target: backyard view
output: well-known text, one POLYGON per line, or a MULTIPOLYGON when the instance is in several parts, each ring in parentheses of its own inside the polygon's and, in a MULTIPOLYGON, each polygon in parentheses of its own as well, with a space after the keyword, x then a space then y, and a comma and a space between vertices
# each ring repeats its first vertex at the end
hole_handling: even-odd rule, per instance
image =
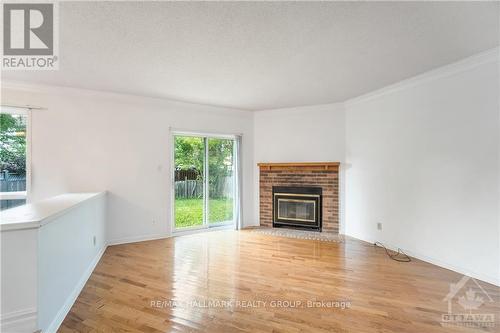
MULTIPOLYGON (((26 115, 4 113, 0 113, 0 192, 26 192, 26 115)), ((1 200, 0 209, 7 209, 25 203, 25 199, 19 199, 15 200, 1 200)))
POLYGON ((210 138, 183 136, 175 136, 175 222, 176 228, 203 226, 206 217, 206 222, 213 225, 223 222, 232 221, 233 217, 233 186, 234 182, 233 171, 233 149, 234 141, 229 139, 210 138), (208 198, 204 198, 205 178, 208 173, 208 198), (205 211, 205 199, 208 203, 208 212, 205 211), (205 160, 208 154, 208 161, 205 160))
MULTIPOLYGON (((201 225, 203 218, 203 199, 176 199, 175 203, 176 207, 175 211, 176 217, 176 227, 185 227, 197 225, 201 225)), ((209 213, 209 222, 227 221, 232 219, 232 199, 214 199, 210 200, 209 213)))

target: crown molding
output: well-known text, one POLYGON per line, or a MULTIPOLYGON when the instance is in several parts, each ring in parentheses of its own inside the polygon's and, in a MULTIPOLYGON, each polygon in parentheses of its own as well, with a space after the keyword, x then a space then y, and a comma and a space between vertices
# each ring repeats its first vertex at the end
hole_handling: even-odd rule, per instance
POLYGON ((199 103, 165 98, 131 94, 82 88, 35 83, 20 81, 1 80, 0 85, 0 90, 11 90, 28 92, 33 93, 59 95, 81 97, 86 97, 99 98, 105 100, 109 100, 124 103, 158 106, 159 107, 171 107, 173 106, 178 108, 198 110, 202 107, 208 111, 213 112, 239 114, 243 115, 246 114, 250 115, 254 112, 249 110, 199 103))
POLYGON ((6 81, 2 80, 0 83, 1 89, 7 89, 25 91, 36 93, 44 93, 85 96, 89 96, 124 101, 131 103, 143 103, 160 105, 175 104, 186 106, 200 106, 217 111, 227 112, 256 113, 274 111, 278 112, 281 111, 299 110, 309 107, 325 106, 326 107, 347 107, 407 88, 465 71, 487 63, 498 62, 500 58, 500 46, 495 48, 482 52, 458 61, 426 72, 359 96, 340 102, 301 106, 297 107, 284 108, 261 110, 249 110, 177 100, 173 99, 153 97, 121 93, 96 90, 63 86, 40 84, 17 81, 6 81))
POLYGON ((402 81, 387 86, 368 93, 345 101, 344 104, 345 108, 367 101, 411 87, 445 77, 469 70, 481 65, 495 62, 499 62, 500 52, 500 47, 495 47, 495 48, 482 52, 447 65, 442 66, 402 81))
POLYGON ((319 109, 330 110, 333 108, 336 109, 344 109, 344 102, 333 102, 331 103, 314 104, 308 105, 302 105, 282 108, 270 109, 261 109, 253 111, 254 114, 265 115, 276 113, 284 112, 291 113, 295 112, 297 113, 315 111, 319 109), (311 108, 313 110, 307 110, 311 108))

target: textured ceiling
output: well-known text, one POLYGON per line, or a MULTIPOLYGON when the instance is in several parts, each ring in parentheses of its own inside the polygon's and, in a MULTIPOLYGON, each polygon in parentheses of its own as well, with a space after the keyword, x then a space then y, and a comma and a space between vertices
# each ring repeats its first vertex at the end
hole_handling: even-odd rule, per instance
POLYGON ((81 2, 60 2, 60 71, 3 72, 3 79, 112 91, 254 110, 340 102, 499 45, 499 2, 400 2, 394 3, 352 2, 81 2))

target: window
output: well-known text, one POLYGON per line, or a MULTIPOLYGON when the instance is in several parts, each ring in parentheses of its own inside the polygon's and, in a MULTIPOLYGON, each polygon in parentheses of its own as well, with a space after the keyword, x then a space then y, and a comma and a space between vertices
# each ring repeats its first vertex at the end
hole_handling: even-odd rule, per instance
POLYGON ((0 210, 6 209, 21 205, 26 203, 29 186, 29 177, 30 173, 29 166, 29 109, 11 108, 2 107, 0 110, 0 210))
POLYGON ((174 230, 189 229, 196 229, 235 224, 236 194, 235 146, 236 144, 235 137, 221 137, 210 135, 200 135, 185 133, 174 134, 173 146, 174 156, 173 174, 174 184, 174 230))

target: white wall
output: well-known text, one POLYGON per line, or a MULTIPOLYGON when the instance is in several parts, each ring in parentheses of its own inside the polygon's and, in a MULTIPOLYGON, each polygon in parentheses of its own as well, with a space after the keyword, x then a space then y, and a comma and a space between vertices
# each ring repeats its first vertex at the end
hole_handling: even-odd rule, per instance
POLYGON ((1 266, 0 311, 0 332, 33 332, 37 330, 37 287, 38 283, 37 266, 38 229, 25 229, 23 230, 17 230, 1 231, 0 234, 1 257, 0 262, 1 266))
POLYGON ((255 138, 255 157, 256 163, 263 162, 296 162, 327 161, 343 161, 345 157, 345 112, 342 104, 328 104, 321 105, 261 111, 255 112, 254 124, 255 138))
POLYGON ((2 222, 0 233, 1 257, 1 266, 0 331, 5 332, 34 332, 40 329, 45 333, 55 332, 75 301, 104 251, 106 247, 105 231, 106 227, 106 193, 84 193, 58 196, 32 205, 25 205, 3 211, 1 216, 2 222))
POLYGON ((496 284, 500 284, 499 207, 499 90, 498 53, 490 52, 465 60, 347 103, 346 108, 347 159, 346 234, 372 242, 377 240, 431 262, 496 284), (377 231, 376 222, 383 222, 383 231, 377 231))
POLYGON ((55 332, 66 316, 105 250, 107 245, 105 237, 106 227, 106 194, 101 194, 76 205, 60 216, 56 217, 39 229, 38 246, 38 328, 47 333, 55 332), (95 245, 93 240, 95 236, 95 245))
MULTIPOLYGON (((253 207, 253 116, 250 112, 155 99, 77 89, 4 83, 2 90, 2 103, 40 105, 48 110, 33 111, 32 122, 32 154, 33 176, 32 183, 33 199, 37 200, 66 192, 92 192, 108 190, 108 236, 111 242, 129 241, 170 235, 171 230, 170 211, 171 181, 170 171, 171 149, 171 138, 170 127, 188 130, 234 134, 242 134, 243 186, 243 207, 253 207)), ((243 224, 252 224, 254 214, 252 209, 244 209, 243 224)))
MULTIPOLYGON (((345 162, 345 112, 342 104, 327 104, 321 105, 261 111, 255 113, 254 122, 255 151, 254 156, 255 163, 265 162, 319 162, 328 161, 345 162)), ((258 225, 259 199, 258 189, 259 177, 258 168, 255 164, 254 169, 255 189, 254 204, 256 215, 254 224, 258 225)), ((340 229, 342 233, 344 224, 342 210, 343 201, 342 194, 343 180, 341 167, 341 174, 340 181, 341 195, 340 199, 341 203, 340 229)))

